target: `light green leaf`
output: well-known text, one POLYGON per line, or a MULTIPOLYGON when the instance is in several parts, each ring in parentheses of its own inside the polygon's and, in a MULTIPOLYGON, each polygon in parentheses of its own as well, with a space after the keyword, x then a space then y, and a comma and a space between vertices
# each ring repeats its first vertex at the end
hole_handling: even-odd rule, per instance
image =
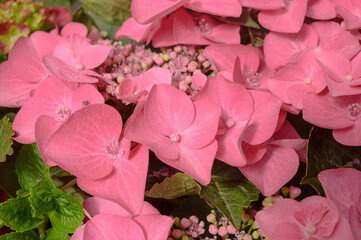
POLYGON ((361 170, 358 162, 361 157, 361 147, 352 147, 343 145, 335 141, 332 135, 332 130, 329 130, 316 127, 313 127, 309 138, 307 150, 307 166, 306 175, 301 182, 304 184, 310 184, 319 194, 324 195, 323 189, 317 177, 320 172, 324 170, 329 169, 351 167, 361 170))
POLYGON ((37 184, 39 179, 45 171, 46 167, 35 143, 30 145, 24 145, 21 149, 17 158, 15 166, 16 168, 16 172, 18 176, 18 180, 22 188, 29 190, 33 185, 37 184))
POLYGON ((192 178, 188 175, 184 173, 177 173, 170 177, 171 178, 167 177, 162 183, 156 183, 150 190, 145 192, 145 196, 155 198, 174 199, 182 196, 199 194, 201 188, 199 184, 192 178))
POLYGON ((114 39, 114 36, 121 26, 123 22, 124 21, 116 18, 113 20, 107 20, 100 16, 90 11, 87 11, 88 14, 93 21, 99 30, 104 31, 107 33, 107 38, 114 39))
POLYGON ((37 234, 36 234, 34 230, 32 230, 25 232, 21 233, 19 232, 15 232, 4 235, 0 237, 0 240, 39 240, 39 238, 37 234))
POLYGON ((70 236, 67 233, 59 231, 53 228, 51 228, 46 230, 46 236, 45 240, 70 240, 70 236))
POLYGON ((53 6, 61 6, 66 7, 70 9, 71 7, 71 2, 68 0, 36 0, 36 2, 45 2, 46 7, 53 6))
POLYGON ((44 174, 39 183, 33 186, 30 191, 30 198, 32 205, 36 211, 44 214, 48 214, 51 223, 54 229, 62 232, 69 233, 73 233, 82 223, 84 216, 84 212, 81 204, 78 200, 71 196, 56 188, 51 178, 50 174, 48 170, 44 174))
POLYGON ((3 117, 0 121, 0 162, 5 162, 6 159, 6 155, 11 155, 13 154, 13 150, 11 146, 12 146, 13 142, 11 138, 14 134, 13 130, 11 129, 12 123, 10 122, 8 117, 3 117))
POLYGON ((6 202, 2 203, 0 206, 0 217, 5 223, 5 225, 16 231, 21 232, 27 231, 32 229, 36 227, 41 224, 43 220, 38 218, 33 217, 32 210, 29 199, 26 197, 19 197, 15 199, 10 199, 6 202))
POLYGON ((231 221, 234 226, 239 229, 241 225, 241 220, 243 207, 248 207, 251 203, 253 201, 257 200, 260 192, 258 188, 251 183, 248 179, 246 179, 238 169, 215 160, 215 162, 212 173, 212 182, 205 187, 203 187, 199 195, 206 200, 212 207, 216 208, 231 221))

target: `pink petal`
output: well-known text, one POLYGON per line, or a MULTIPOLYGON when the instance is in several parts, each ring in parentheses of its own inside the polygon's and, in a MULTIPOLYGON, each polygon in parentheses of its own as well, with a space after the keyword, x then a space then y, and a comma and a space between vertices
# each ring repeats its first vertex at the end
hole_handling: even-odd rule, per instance
POLYGON ((298 33, 279 33, 271 32, 265 37, 264 44, 264 49, 265 59, 267 66, 274 70, 278 68, 283 65, 285 65, 291 56, 309 47, 314 46, 318 43, 318 37, 316 33, 313 28, 306 24, 304 24, 301 29, 298 33))
POLYGON ((352 81, 351 68, 351 64, 349 60, 347 58, 340 54, 332 51, 323 51, 319 54, 318 54, 316 58, 317 58, 318 62, 324 71, 332 78, 336 81, 338 82, 342 82, 349 81, 346 79, 351 78, 352 81))
POLYGON ((281 0, 256 0, 258 1, 250 0, 242 0, 240 1, 243 7, 247 7, 252 9, 263 10, 270 10, 279 9, 285 7, 285 2, 281 0))
POLYGON ((254 164, 250 164, 239 168, 242 173, 254 184, 258 187, 263 195, 269 196, 275 193, 295 175, 297 171, 299 164, 299 159, 297 153, 293 149, 285 147, 281 147, 276 145, 270 144, 265 155, 261 160, 254 164))
POLYGON ((91 197, 84 200, 83 205, 84 209, 93 217, 96 215, 101 214, 112 214, 120 216, 127 218, 132 218, 133 216, 126 210, 120 205, 115 202, 103 198, 97 197, 91 197))
POLYGON ((49 74, 49 72, 43 64, 39 55, 33 43, 30 38, 20 37, 15 43, 10 53, 9 54, 8 61, 11 67, 11 68, 15 70, 14 75, 15 76, 29 82, 38 83, 42 82, 49 74))
POLYGON ((71 108, 73 112, 74 112, 88 105, 102 103, 104 103, 104 99, 103 95, 99 92, 97 88, 92 85, 88 84, 84 84, 77 88, 73 94, 71 102, 71 108))
POLYGON ((60 34, 65 37, 70 35, 77 34, 83 37, 86 37, 88 32, 87 27, 83 24, 75 22, 71 22, 67 24, 62 28, 60 34))
POLYGON ((282 103, 282 101, 271 93, 262 91, 254 90, 249 90, 254 100, 254 112, 248 125, 246 129, 244 134, 243 141, 247 142, 248 144, 255 145, 263 143, 271 137, 275 131, 278 121, 280 111, 282 103))
POLYGON ((354 123, 354 125, 350 127, 342 129, 335 129, 333 132, 333 136, 335 139, 335 140, 344 145, 351 146, 361 146, 361 137, 359 133, 360 133, 361 129, 361 122, 357 120, 354 123))
POLYGON ((299 203, 295 200, 291 199, 282 199, 282 200, 275 202, 272 206, 257 212, 255 218, 260 227, 261 230, 270 240, 278 238, 273 238, 273 234, 276 227, 282 224, 289 224, 294 225, 296 222, 292 213, 295 207, 299 203))
POLYGON ((299 32, 302 26, 305 17, 307 6, 307 1, 301 0, 295 0, 286 3, 287 6, 283 8, 275 10, 264 10, 259 13, 258 19, 262 26, 272 31, 281 32, 295 33, 299 32))
POLYGON ((198 149, 203 147, 207 145, 212 142, 215 138, 217 132, 219 119, 220 117, 221 111, 220 107, 216 104, 212 102, 205 100, 199 100, 194 102, 195 110, 196 115, 194 121, 190 126, 180 133, 181 137, 181 144, 183 144, 187 147, 193 149, 198 149))
POLYGON ((84 235, 85 225, 81 225, 83 226, 78 227, 76 231, 72 234, 71 239, 72 240, 82 240, 84 239, 84 235))
POLYGON ((185 5, 185 7, 194 11, 199 12, 225 17, 238 17, 241 15, 242 11, 242 7, 239 1, 240 0, 226 0, 221 2, 217 0, 189 0, 185 5))
POLYGON ((146 239, 158 240, 162 240, 167 239, 169 233, 174 221, 169 217, 168 216, 160 215, 145 215, 141 216, 136 216, 133 220, 138 223, 143 230, 145 234, 146 239))
POLYGON ((113 167, 112 159, 116 155, 108 154, 103 144, 109 146, 109 141, 118 141, 122 127, 122 120, 120 114, 113 108, 108 105, 102 104, 94 104, 81 109, 73 114, 54 134, 44 148, 44 152, 49 159, 57 163, 67 171, 81 178, 94 179, 98 179, 106 176, 112 171, 113 167))
POLYGON ((133 16, 138 23, 143 24, 147 24, 155 21, 165 16, 174 11, 178 8, 185 4, 188 0, 175 0, 177 1, 169 0, 160 0, 154 1, 150 4, 147 0, 133 0, 131 6, 131 11, 133 16))
POLYGON ((252 145, 245 143, 247 142, 242 142, 242 149, 247 160, 247 164, 252 164, 257 162, 261 160, 267 151, 267 147, 266 144, 252 145))
POLYGON ((308 94, 306 97, 304 102, 303 115, 304 120, 305 120, 320 127, 332 129, 341 129, 353 126, 354 122, 352 119, 348 105, 354 103, 354 101, 357 101, 357 97, 348 96, 342 97, 332 97, 328 92, 324 92, 318 95, 314 94, 308 94))
POLYGON ((340 213, 350 224, 354 235, 356 239, 361 238, 361 224, 358 220, 360 216, 355 208, 359 207, 361 192, 361 188, 355 188, 355 183, 360 182, 361 180, 361 172, 355 169, 347 168, 341 168, 337 169, 331 169, 323 171, 319 173, 318 177, 326 194, 326 197, 334 201, 340 211, 340 213), (357 217, 352 218, 354 212, 357 217))
POLYGON ((291 240, 289 239, 296 240, 318 240, 318 238, 314 238, 311 236, 307 237, 303 229, 301 229, 299 225, 288 223, 283 223, 281 224, 276 226, 273 232, 272 237, 271 239, 284 240, 291 240))
POLYGON ((41 31, 37 31, 32 34, 30 38, 34 45, 40 57, 42 57, 49 54, 51 55, 54 51, 55 47, 61 39, 62 38, 57 35, 56 35, 41 31))
POLYGON ((97 215, 87 222, 85 226, 84 233, 84 239, 91 240, 117 240, 121 239, 134 240, 146 240, 144 233, 141 227, 134 221, 130 219, 115 215, 101 214, 102 215, 97 215))
POLYGON ((328 20, 336 17, 336 12, 334 7, 331 3, 330 0, 309 0, 306 13, 306 16, 312 18, 320 20, 328 20))
POLYGON ((356 84, 358 83, 357 79, 356 81, 347 82, 349 81, 340 82, 336 81, 332 78, 330 76, 326 75, 324 78, 327 84, 330 94, 334 97, 352 95, 356 95, 361 94, 361 86, 359 85, 353 85, 356 84))
POLYGON ((78 178, 78 186, 83 190, 95 196, 99 196, 106 199, 113 201, 119 204, 130 213, 134 216, 138 215, 141 211, 143 207, 145 184, 148 167, 148 150, 144 145, 139 145, 134 149, 132 150, 129 159, 118 159, 113 163, 114 167, 112 172, 104 178, 93 180, 86 178, 78 178))
POLYGON ((178 159, 179 155, 177 146, 171 143, 170 139, 167 137, 154 132, 149 128, 144 119, 144 107, 145 101, 137 103, 137 106, 132 115, 127 121, 124 130, 124 134, 129 140, 140 143, 145 145, 157 155, 159 159, 163 159, 174 160, 178 159))
POLYGON ((169 161, 161 160, 167 164, 181 171, 185 172, 201 184, 205 186, 210 183, 211 177, 211 171, 217 149, 217 142, 215 140, 208 145, 200 149, 191 149, 181 145, 180 144, 179 157, 178 161, 169 161))
POLYGON ((361 27, 361 22, 360 17, 356 15, 351 12, 346 8, 342 6, 336 6, 336 8, 335 8, 338 15, 341 15, 344 20, 346 24, 347 29, 360 29, 361 27))
POLYGON ((140 214, 138 215, 160 215, 160 212, 154 207, 149 203, 145 201, 144 201, 142 210, 140 214))
POLYGON ((153 23, 145 24, 140 24, 132 17, 133 18, 128 18, 122 25, 120 29, 116 32, 115 37, 115 39, 119 39, 123 38, 128 37, 138 42, 145 41, 147 40, 148 35, 150 31, 153 27, 154 25, 153 23))
POLYGON ((172 134, 181 132, 189 126, 191 125, 194 120, 195 116, 195 110, 194 106, 192 102, 186 94, 172 86, 164 84, 155 85, 150 92, 145 105, 144 114, 144 118, 148 125, 153 131, 162 135, 169 136, 172 134))
POLYGON ((11 67, 8 60, 0 65, 0 105, 3 107, 12 107, 17 108, 22 106, 30 98, 30 94, 32 90, 36 89, 39 84, 38 82, 30 82, 25 79, 19 78, 11 67))
POLYGON ((111 49, 107 46, 103 45, 92 45, 81 52, 80 59, 80 64, 82 64, 83 65, 85 69, 92 69, 97 67, 104 62, 104 61, 107 57, 111 49))
POLYGON ((58 165, 54 162, 48 159, 46 155, 44 153, 44 147, 48 141, 54 133, 60 126, 63 122, 57 121, 53 118, 49 116, 43 115, 38 118, 35 124, 35 135, 36 143, 38 147, 39 151, 43 158, 45 164, 52 166, 58 165))
POLYGON ((202 33, 203 38, 212 41, 211 44, 214 43, 237 44, 239 44, 241 40, 240 35, 240 33, 241 27, 236 25, 226 23, 222 24, 215 24, 213 27, 211 22, 209 25, 211 26, 212 30, 210 34, 204 33, 202 33))

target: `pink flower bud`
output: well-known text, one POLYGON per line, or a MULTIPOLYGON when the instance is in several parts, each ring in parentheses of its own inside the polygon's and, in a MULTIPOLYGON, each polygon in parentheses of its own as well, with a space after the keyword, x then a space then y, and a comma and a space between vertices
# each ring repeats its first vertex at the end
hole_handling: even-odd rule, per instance
POLYGON ((180 222, 180 224, 181 228, 185 229, 191 226, 191 224, 190 220, 186 218, 182 218, 180 222))
POLYGON ((301 189, 297 187, 295 187, 292 185, 289 187, 290 191, 290 198, 294 199, 298 197, 301 193, 301 189))
POLYGON ((221 226, 218 231, 218 234, 223 237, 224 236, 226 236, 228 234, 227 229, 225 226, 221 226))
POLYGON ((215 235, 219 232, 218 231, 217 225, 213 224, 212 223, 209 227, 209 233, 213 235, 215 235))

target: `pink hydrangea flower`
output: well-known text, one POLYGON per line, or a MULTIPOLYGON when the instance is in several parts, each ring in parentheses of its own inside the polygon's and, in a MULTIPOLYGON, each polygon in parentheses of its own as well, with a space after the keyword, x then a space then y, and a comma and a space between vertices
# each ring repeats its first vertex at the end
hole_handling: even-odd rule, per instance
MULTIPOLYGON (((148 165, 148 150, 145 146, 139 145, 130 151, 130 141, 121 137, 122 127, 122 119, 120 115, 113 107, 103 104, 94 104, 85 107, 72 114, 52 135, 42 148, 45 157, 56 163, 61 167, 74 175, 78 177, 78 186, 91 194, 115 201, 120 204, 131 213, 136 214, 140 212, 144 196, 144 192, 146 176, 148 165)), ((46 128, 37 128, 40 130, 46 130, 46 128)))
POLYGON ((217 150, 217 144, 215 137, 217 130, 220 113, 220 108, 215 104, 205 100, 201 100, 192 102, 186 94, 179 90, 169 85, 164 84, 154 85, 150 92, 146 102, 139 102, 132 116, 128 121, 125 128, 125 136, 130 140, 144 144, 152 150, 157 156, 161 160, 167 164, 180 170, 188 174, 203 185, 207 185, 210 181, 212 164, 217 150))
POLYGON ((361 182, 361 172, 355 169, 347 168, 340 168, 338 169, 331 169, 323 171, 319 173, 318 177, 326 194, 327 198, 335 202, 340 211, 340 214, 348 220, 352 230, 355 239, 361 239, 361 221, 360 223, 361 215, 361 188, 357 184, 361 182))
POLYGON ((329 92, 325 91, 320 94, 309 94, 305 99, 303 111, 303 119, 317 126, 324 128, 333 129, 333 135, 336 141, 340 142, 342 144, 352 146, 361 146, 361 138, 359 133, 361 132, 361 121, 360 117, 361 107, 361 95, 332 97, 329 92))
POLYGON ((152 205, 147 202, 143 202, 141 211, 137 214, 133 214, 114 202, 104 199, 96 197, 92 197, 85 200, 83 204, 84 208, 89 214, 90 220, 78 228, 71 238, 71 240, 115 240, 119 239, 140 240, 163 240, 167 238, 171 227, 174 221, 170 217, 162 215, 152 205))
POLYGON ((16 134, 14 140, 24 144, 29 144, 35 142, 35 121, 42 115, 47 115, 52 117, 59 122, 63 122, 70 117, 71 114, 85 106, 97 103, 104 103, 104 99, 103 97, 94 86, 88 84, 80 86, 78 89, 74 90, 68 87, 61 81, 52 76, 50 76, 40 84, 35 93, 34 96, 25 103, 16 116, 12 127, 16 134))
POLYGON ((283 199, 275 202, 272 206, 258 212, 255 217, 257 222, 265 236, 270 240, 325 240, 334 240, 345 239, 354 240, 350 226, 347 221, 340 213, 334 202, 325 198, 318 196, 311 196, 299 202, 291 199, 283 199))

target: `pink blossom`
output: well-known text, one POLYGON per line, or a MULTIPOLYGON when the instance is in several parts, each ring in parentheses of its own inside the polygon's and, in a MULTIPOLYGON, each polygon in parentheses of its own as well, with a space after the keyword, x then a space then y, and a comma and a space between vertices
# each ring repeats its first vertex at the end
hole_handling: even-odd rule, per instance
POLYGON ((239 146, 239 145, 242 140, 244 132, 249 122, 254 110, 253 106, 254 104, 253 99, 244 86, 227 80, 220 76, 215 76, 208 79, 206 84, 202 90, 193 99, 204 99, 213 102, 221 107, 222 111, 220 119, 216 138, 218 142, 218 149, 216 157, 220 160, 225 162, 233 166, 243 166, 246 164, 246 160, 242 151, 239 146))
POLYGON ((334 139, 344 145, 355 146, 361 146, 361 140, 360 136, 361 128, 360 114, 361 110, 361 95, 332 97, 329 92, 325 91, 320 94, 309 94, 305 99, 303 111, 303 117, 306 121, 323 128, 334 129, 333 133, 334 139))
POLYGON ((71 114, 85 106, 97 103, 104 103, 104 99, 97 89, 90 85, 83 85, 75 90, 69 88, 61 81, 52 76, 42 82, 37 89, 33 97, 31 98, 25 103, 16 116, 12 127, 16 134, 14 140, 24 144, 29 144, 35 142, 35 134, 34 129, 36 120, 42 115, 46 115, 50 116, 59 122, 63 122, 70 117, 71 114))
POLYGON ((108 105, 102 104, 94 104, 85 107, 77 111, 69 117, 67 121, 60 126, 44 145, 43 149, 43 153, 47 158, 56 163, 61 167, 74 175, 78 177, 78 185, 85 191, 91 194, 115 201, 120 204, 131 213, 136 214, 140 212, 144 194, 145 183, 148 164, 148 151, 146 147, 139 145, 130 151, 130 141, 121 137, 122 125, 122 119, 119 113, 115 109, 108 105))
POLYGON ((125 128, 125 136, 129 139, 144 144, 154 152, 160 160, 173 167, 185 172, 204 185, 208 184, 210 180, 210 173, 217 148, 215 137, 217 130, 220 112, 220 108, 215 104, 205 100, 201 100, 192 102, 186 94, 170 85, 161 84, 153 86, 146 101, 138 104, 132 116, 128 121, 125 128))
POLYGON ((344 19, 347 29, 360 29, 361 27, 361 21, 360 19, 361 15, 360 11, 361 7, 361 5, 360 1, 356 0, 331 0, 333 4, 335 7, 337 14, 341 16, 344 19))
POLYGON ((318 196, 311 196, 299 202, 291 199, 284 199, 276 202, 269 208, 257 212, 255 218, 262 231, 269 240, 287 240, 291 239, 296 240, 314 240, 318 239, 323 240, 332 240, 345 239, 354 240, 350 226, 347 221, 340 213, 334 202, 325 198, 318 196))
POLYGON ((179 44, 198 45, 208 45, 214 43, 240 43, 240 27, 235 25, 220 22, 208 15, 194 12, 190 12, 183 8, 180 8, 163 21, 161 26, 157 31, 152 38, 152 43, 154 47, 165 47, 179 44))
POLYGON ((170 229, 173 224, 173 221, 170 217, 162 215, 152 205, 147 202, 142 202, 142 208, 139 214, 133 214, 114 202, 104 199, 96 197, 92 197, 85 200, 83 204, 84 208, 90 215, 91 219, 76 230, 71 239, 74 240, 92 239, 101 240, 116 240, 120 238, 122 239, 137 240, 163 240, 167 238, 170 229))
POLYGON ((358 185, 361 181, 361 172, 355 169, 347 168, 340 168, 338 169, 333 169, 325 170, 319 173, 318 177, 326 194, 327 198, 335 202, 340 211, 340 214, 348 220, 352 230, 353 234, 356 239, 361 239, 361 224, 360 220, 361 216, 361 207, 360 203, 361 199, 361 189, 358 185))

